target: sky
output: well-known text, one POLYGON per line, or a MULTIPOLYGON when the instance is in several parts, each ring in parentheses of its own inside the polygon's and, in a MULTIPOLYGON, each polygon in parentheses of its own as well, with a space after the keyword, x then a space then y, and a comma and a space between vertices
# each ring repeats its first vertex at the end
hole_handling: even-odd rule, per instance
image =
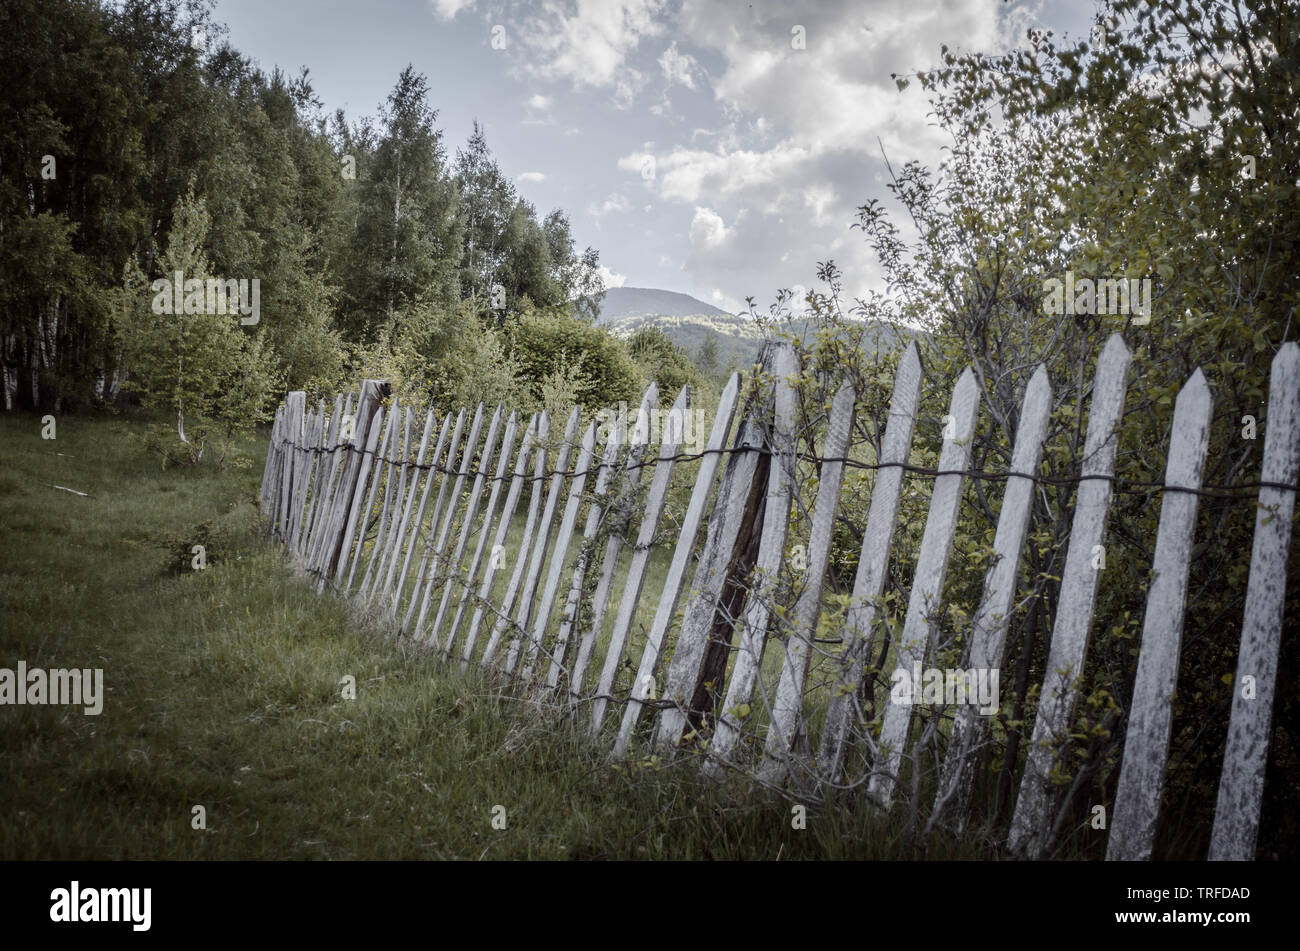
POLYGON ((747 295, 764 311, 779 289, 814 286, 818 261, 835 260, 850 298, 880 287, 880 276, 861 232, 852 230, 857 208, 873 198, 888 200, 886 158, 896 168, 914 158, 935 167, 946 142, 917 83, 900 93, 890 76, 927 68, 939 61, 941 43, 959 51, 998 52, 1025 44, 1025 30, 1036 27, 1086 36, 1096 10, 1092 0, 826 0, 804 5, 784 0, 509 0, 216 0, 214 18, 228 27, 230 43, 265 70, 309 68, 314 90, 329 112, 342 108, 350 119, 376 115, 405 64, 425 74, 449 154, 465 144, 477 119, 503 172, 542 215, 559 206, 569 215, 578 247, 597 247, 608 285, 661 288, 686 293, 731 312, 743 311, 747 295))

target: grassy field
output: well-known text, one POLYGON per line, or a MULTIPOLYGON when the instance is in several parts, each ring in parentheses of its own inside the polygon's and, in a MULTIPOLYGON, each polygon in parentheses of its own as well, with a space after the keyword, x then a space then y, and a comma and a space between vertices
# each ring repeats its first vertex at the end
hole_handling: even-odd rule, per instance
POLYGON ((99 717, 68 706, 0 706, 0 859, 704 858, 970 858, 993 854, 976 835, 962 844, 906 842, 865 811, 846 805, 809 811, 805 830, 792 828, 791 803, 742 786, 701 787, 689 762, 670 768, 634 762, 612 765, 571 726, 501 692, 475 670, 466 675, 356 622, 342 600, 320 595, 288 569, 283 552, 258 531, 255 503, 264 438, 243 447, 255 460, 244 469, 163 469, 132 440, 145 425, 116 419, 59 419, 56 439, 44 440, 35 416, 0 416, 0 667, 102 667, 106 693, 99 717), (189 567, 194 543, 207 547, 207 570, 189 567), (356 700, 344 699, 340 680, 355 677, 356 700), (207 828, 194 829, 195 806, 203 806, 207 828), (51 485, 90 493, 81 498, 51 485))

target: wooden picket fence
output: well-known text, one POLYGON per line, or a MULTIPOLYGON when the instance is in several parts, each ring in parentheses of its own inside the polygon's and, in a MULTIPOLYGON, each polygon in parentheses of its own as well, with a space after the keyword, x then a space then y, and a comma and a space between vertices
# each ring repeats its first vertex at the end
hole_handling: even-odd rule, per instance
MULTIPOLYGON (((801 590, 791 606, 776 604, 798 467, 793 441, 797 357, 789 343, 771 342, 762 350, 760 385, 743 402, 737 374, 723 390, 697 473, 660 590, 646 591, 647 576, 682 439, 689 392, 678 394, 654 459, 647 459, 646 420, 660 398, 653 384, 642 399, 632 436, 624 445, 615 427, 598 454, 595 422, 580 435, 576 408, 554 448, 545 411, 526 421, 502 408, 425 419, 414 454, 415 414, 398 406, 380 380, 308 412, 302 392, 291 392, 275 416, 260 498, 271 527, 316 581, 389 618, 402 634, 464 667, 477 662, 581 718, 617 758, 642 750, 667 759, 693 748, 709 775, 736 768, 771 786, 840 784, 851 750, 871 763, 867 791, 873 805, 888 807, 908 757, 913 706, 886 703, 878 737, 866 730, 859 694, 873 639, 918 412, 923 372, 914 343, 899 362, 857 569, 818 745, 810 746, 808 675, 853 422, 855 395, 846 384, 834 398, 826 421, 801 590), (645 597, 658 597, 634 674, 623 671, 637 609, 645 597), (644 468, 653 470, 648 491, 639 490, 644 468), (778 655, 764 670, 767 643, 778 655), (605 729, 613 705, 623 712, 605 729), (517 511, 527 489, 527 516, 517 511)), ((1286 591, 1286 571, 1300 457, 1300 346, 1288 342, 1273 360, 1258 507, 1236 681, 1254 688, 1235 688, 1209 858, 1254 858, 1286 591)), ((1147 859, 1151 856, 1166 767, 1194 528, 1211 416, 1211 389, 1198 369, 1177 396, 1139 660, 1108 844, 1108 859, 1147 859)), ((1097 361, 1077 496, 1037 713, 1006 842, 1011 854, 1047 857, 1057 837, 1057 751, 1075 711, 1100 579, 1093 555, 1104 543, 1130 355, 1120 335, 1112 336, 1097 361)), ((969 668, 1002 667, 1052 395, 1046 371, 1040 366, 1026 389, 983 595, 965 634, 969 668)), ((976 378, 968 368, 955 384, 903 627, 894 644, 896 666, 907 671, 931 658, 980 402, 976 378)), ((990 721, 967 703, 954 716, 930 817, 959 831, 967 818, 979 752, 989 744, 990 721)))

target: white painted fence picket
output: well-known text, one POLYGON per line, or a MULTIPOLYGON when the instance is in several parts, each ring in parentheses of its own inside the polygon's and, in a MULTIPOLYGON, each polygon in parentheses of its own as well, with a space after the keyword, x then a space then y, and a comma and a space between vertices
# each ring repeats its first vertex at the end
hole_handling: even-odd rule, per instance
MULTIPOLYGON (((491 626, 477 663, 531 689, 534 671, 547 660, 546 689, 561 688, 570 716, 592 704, 588 732, 599 737, 611 704, 627 702, 609 750, 614 760, 629 755, 642 718, 653 708, 650 748, 668 758, 696 739, 709 776, 740 768, 768 785, 800 791, 840 786, 852 749, 872 804, 887 810, 909 763, 914 797, 923 762, 939 762, 945 710, 935 710, 917 746, 909 747, 914 704, 885 704, 877 740, 858 699, 880 700, 866 661, 875 645, 908 680, 933 654, 981 400, 970 368, 953 386, 929 507, 897 643, 880 644, 878 617, 920 405, 922 367, 915 342, 900 355, 879 451, 858 563, 829 676, 825 721, 817 744, 809 735, 810 676, 846 471, 854 456, 855 391, 845 383, 811 421, 801 421, 790 381, 801 369, 789 343, 767 343, 729 446, 742 389, 738 373, 724 387, 660 590, 646 590, 673 475, 682 452, 691 392, 684 387, 669 411, 655 462, 643 463, 659 389, 652 383, 642 397, 630 440, 615 425, 598 454, 595 422, 576 440, 582 415, 574 408, 551 461, 548 414, 534 412, 519 441, 519 414, 499 405, 480 443, 485 406, 444 417, 431 454, 435 414, 429 411, 413 458, 414 408, 399 406, 377 379, 308 412, 302 391, 291 392, 275 413, 259 496, 268 527, 317 584, 379 608, 404 633, 464 667, 474 661, 484 622, 491 626), (819 463, 818 490, 806 522, 806 558, 800 567, 786 565, 797 460, 802 457, 819 463), (639 609, 648 596, 657 604, 629 690, 616 688, 639 609), (820 457, 796 455, 795 432, 822 432, 820 457), (607 640, 604 619, 620 570, 624 579, 607 640), (774 603, 783 573, 793 585, 789 612, 774 603), (586 674, 603 642, 598 682, 588 688, 586 674), (603 558, 590 595, 587 580, 603 538, 603 558), (781 651, 764 673, 764 650, 774 637, 781 651), (526 482, 530 485, 527 517, 515 522, 526 482), (761 749, 745 737, 752 723, 763 736, 761 749), (624 541, 639 508, 635 544, 624 541), (641 468, 655 470, 642 497, 641 468), (586 506, 580 548, 571 551, 586 506), (654 680, 663 667, 662 700, 654 680)), ((1274 360, 1241 645, 1210 852, 1211 859, 1248 859, 1255 855, 1286 593, 1286 572, 1300 463, 1300 346, 1288 342, 1274 360)), ((1175 404, 1143 630, 1107 849, 1108 859, 1148 859, 1152 856, 1166 770, 1198 501, 1210 432, 1211 394, 1199 369, 1186 382, 1175 404)), ((1038 707, 1006 841, 1012 854, 1048 857, 1065 813, 1053 775, 1076 708, 1105 556, 1105 539, 1131 354, 1116 333, 1096 361, 1081 469, 1038 707)), ((1000 669, 1005 660, 1053 399, 1046 369, 1040 365, 1027 382, 980 602, 964 635, 963 663, 977 670, 1000 669)), ((969 702, 954 710, 925 834, 937 825, 960 832, 968 820, 980 753, 992 743, 991 719, 969 702)))
POLYGON ((1010 851, 1036 857, 1046 854, 1052 841, 1056 785, 1050 775, 1057 761, 1057 747, 1067 734, 1078 695, 1077 680, 1081 675, 1087 649, 1097 591, 1105 555, 1105 532, 1110 503, 1119 423, 1125 401, 1130 354, 1119 334, 1112 335, 1097 360, 1080 481, 1044 679, 1024 772, 1007 842, 1010 851))

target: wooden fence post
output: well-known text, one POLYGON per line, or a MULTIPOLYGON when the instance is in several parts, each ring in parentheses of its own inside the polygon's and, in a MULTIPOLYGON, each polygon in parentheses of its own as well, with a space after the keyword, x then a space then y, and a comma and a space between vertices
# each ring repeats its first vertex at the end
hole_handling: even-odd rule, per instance
POLYGON ((799 374, 798 359, 789 341, 780 341, 775 350, 772 371, 774 378, 774 421, 769 438, 770 458, 761 537, 744 616, 739 648, 724 701, 717 717, 714 735, 708 749, 709 757, 704 764, 706 775, 721 776, 721 764, 730 757, 746 722, 768 637, 768 630, 787 539, 795 466, 793 438, 795 395, 791 379, 799 374))
MULTIPOLYGON (((518 412, 512 412, 507 423, 499 455, 496 473, 476 545, 466 577, 466 583, 458 602, 456 612, 452 621, 446 647, 449 653, 454 644, 465 608, 473 594, 473 589, 496 515, 498 498, 503 487, 512 457, 518 426, 518 412)), ((472 652, 473 642, 467 642, 467 654, 472 652)), ((468 659, 467 655, 462 662, 462 668, 466 667, 468 659)), ((490 580, 492 568, 487 571, 490 580)))
MULTIPOLYGON (((897 661, 892 682, 901 675, 913 682, 910 700, 915 700, 921 689, 914 676, 934 649, 944 582, 954 537, 980 402, 978 386, 972 369, 967 367, 954 386, 948 417, 952 422, 952 436, 944 440, 937 469, 947 474, 937 476, 911 588, 907 613, 897 647, 897 661)), ((913 713, 913 702, 896 703, 891 701, 885 708, 877 754, 868 785, 868 795, 882 809, 888 808, 906 747, 913 713)))
MULTIPOLYGON (((490 422, 488 434, 485 439, 458 540, 449 565, 449 578, 430 632, 430 643, 436 643, 442 627, 442 623, 453 591, 453 581, 457 581, 465 548, 470 535, 489 467, 495 451, 504 409, 503 404, 499 404, 490 422)), ((454 630, 442 646, 443 657, 449 656, 454 636, 454 630)), ((472 584, 472 567, 471 571, 462 582, 462 594, 469 591, 472 584)), ((480 541, 486 537, 486 526, 480 528, 480 541)))
POLYGON ((1043 686, 1025 768, 1007 842, 1009 850, 1037 859, 1046 855, 1054 838, 1051 828, 1055 788, 1050 775, 1057 757, 1056 746, 1066 738, 1078 696, 1076 681, 1083 669, 1099 581, 1098 552, 1103 553, 1119 427, 1127 388, 1126 378, 1131 356, 1120 335, 1112 335, 1097 361, 1081 475, 1043 686))
MULTIPOLYGON (((518 599, 514 630, 505 667, 505 674, 513 676, 520 654, 524 635, 532 617, 533 601, 549 544, 552 525, 562 491, 580 417, 580 409, 576 405, 570 413, 558 452, 556 464, 538 528, 536 541, 530 554, 525 582, 518 599)), ((524 675, 531 674, 531 664, 525 664, 524 675)))
MULTIPOLYGON (((511 622, 510 613, 524 573, 541 505, 541 487, 545 477, 550 421, 546 411, 542 410, 536 419, 536 425, 521 448, 521 465, 526 449, 534 454, 534 473, 531 479, 529 508, 523 534, 515 561, 515 565, 503 599, 497 610, 498 615, 480 662, 486 668, 493 660, 505 631, 511 622)), ((510 519, 504 518, 503 525, 508 532, 510 519)), ((504 535, 500 538, 503 543, 508 536, 504 535)), ((511 492, 517 498, 513 484, 511 492)))
POLYGON ((340 425, 343 413, 343 395, 337 393, 332 414, 327 418, 325 431, 320 448, 321 461, 314 480, 313 495, 307 528, 301 541, 299 551, 300 557, 299 562, 305 571, 310 571, 333 493, 335 475, 343 453, 338 450, 340 425))
MULTIPOLYGON (((580 694, 586 670, 602 631, 609 598, 629 525, 634 497, 640 481, 643 456, 648 443, 649 415, 652 409, 658 406, 658 385, 652 381, 643 395, 638 412, 637 421, 629 438, 617 495, 604 516, 610 522, 601 571, 592 599, 590 622, 580 643, 571 677, 571 690, 580 694)), ((624 425, 626 421, 620 417, 619 426, 624 425)))
POLYGON ((390 453, 397 442, 400 417, 400 404, 394 399, 392 410, 388 415, 379 447, 379 458, 370 487, 370 499, 372 504, 379 485, 383 481, 384 489, 375 538, 360 589, 361 600, 368 602, 377 573, 377 568, 381 565, 385 548, 384 544, 389 530, 389 517, 393 488, 392 472, 393 464, 390 453))
POLYGON ((363 384, 357 408, 354 427, 347 460, 342 464, 333 507, 323 535, 321 552, 316 565, 319 572, 318 591, 322 591, 341 557, 345 530, 345 522, 358 486, 358 476, 361 466, 361 454, 368 438, 372 421, 381 403, 390 393, 387 382, 367 379, 363 384))
MULTIPOLYGON (((1026 387, 1006 487, 995 536, 993 561, 986 573, 980 606, 972 619, 967 655, 970 667, 979 670, 1001 669, 1005 654, 1005 644, 1026 534, 1032 512, 1035 481, 1052 406, 1052 391, 1046 368, 1040 364, 1026 387)), ((945 819, 960 833, 968 816, 975 760, 981 746, 987 742, 989 720, 968 704, 957 708, 931 817, 930 826, 945 819)))
MULTIPOLYGON (((744 594, 744 582, 756 553, 758 534, 753 528, 764 501, 768 463, 764 425, 761 418, 772 405, 767 387, 751 395, 729 459, 725 466, 692 585, 693 595, 687 606, 678 640, 666 674, 663 698, 672 704, 661 711, 653 745, 661 754, 671 757, 692 724, 700 724, 713 708, 708 695, 720 692, 719 662, 724 670, 735 618, 744 594)), ((769 373, 776 358, 776 345, 769 340, 760 352, 759 367, 769 373)))
POLYGON ((632 691, 611 756, 616 759, 625 752, 645 700, 650 699, 649 691, 668 630, 676 612, 684 584, 686 570, 694 550, 700 526, 721 460, 722 452, 732 425, 739 393, 739 374, 733 372, 720 397, 713 426, 700 466, 656 612, 632 687, 632 691))
POLYGON ((903 465, 907 463, 916 422, 921 382, 921 364, 915 342, 908 346, 898 364, 887 424, 882 440, 880 456, 850 606, 846 614, 839 676, 830 700, 818 757, 818 770, 825 780, 834 784, 840 776, 850 738, 851 726, 860 718, 856 695, 864 674, 864 660, 869 647, 879 598, 883 589, 902 488, 903 465))
MULTIPOLYGON (((477 595, 477 600, 462 658, 462 670, 467 667, 472 655, 481 622, 486 613, 486 607, 495 579, 495 572, 503 565, 505 546, 526 475, 529 456, 535 451, 541 451, 544 459, 543 445, 536 438, 542 414, 534 412, 519 447, 514 472, 503 510, 498 523, 491 556, 477 595), (498 560, 497 553, 502 555, 498 560)), ((485 666, 489 664, 496 647, 496 627, 485 648, 480 663, 485 666)))
POLYGON ((288 540, 294 499, 293 494, 293 483, 302 464, 296 458, 296 454, 303 441, 303 419, 305 396, 304 391, 294 391, 289 393, 286 399, 287 443, 285 447, 278 525, 278 534, 283 539, 288 540))
POLYGON ((1261 481, 1275 484, 1260 487, 1238 665, 1234 682, 1230 723, 1208 858, 1213 861, 1254 859, 1269 742, 1269 734, 1286 595, 1287 567, 1296 491, 1277 486, 1294 486, 1300 473, 1300 345, 1290 341, 1282 346, 1272 364, 1261 481))
POLYGON ((612 693, 614 682, 641 595, 654 539, 667 498, 668 487, 685 432, 685 414, 689 411, 690 401, 689 387, 684 385, 669 412, 667 427, 660 427, 660 449, 623 590, 592 707, 591 733, 594 737, 599 732, 608 703, 606 696, 612 693))
POLYGON ((1168 754, 1173 698, 1176 685, 1191 552, 1205 457, 1207 450, 1212 401, 1204 376, 1199 367, 1181 390, 1175 404, 1159 525, 1135 682, 1128 718, 1125 746, 1107 847, 1107 860, 1148 860, 1151 855, 1168 754))
MULTIPOLYGON (((561 623, 558 639, 566 644, 578 620, 586 574, 594 553, 595 538, 604 515, 609 483, 616 463, 621 441, 619 426, 613 425, 607 436, 584 529, 583 541, 573 573, 561 623)), ((595 640, 584 636, 579 645, 573 669, 568 672, 570 696, 573 701, 581 698, 579 666, 585 671, 586 663, 582 650, 595 640)), ((553 663, 552 670, 558 678, 559 670, 553 663)))
POLYGON ((844 463, 837 460, 845 458, 853 425, 856 395, 851 385, 846 382, 833 397, 823 451, 826 460, 822 465, 810 534, 803 588, 796 600, 791 619, 791 629, 784 642, 784 655, 765 743, 764 756, 759 775, 765 781, 778 784, 785 776, 795 740, 802 728, 803 699, 809 658, 820 612, 821 599, 843 479, 844 463))
MULTIPOLYGON (((437 551, 445 540, 445 532, 449 530, 451 513, 455 508, 458 488, 447 501, 449 487, 452 483, 455 462, 466 417, 466 410, 462 407, 457 416, 457 421, 447 454, 443 474, 434 508, 430 518, 429 528, 420 564, 417 570, 411 598, 400 628, 401 633, 411 633, 414 639, 415 632, 423 622, 423 612, 413 628, 412 622, 421 604, 421 589, 431 583, 437 570, 437 551), (448 504, 444 515, 444 501, 448 504), (443 523, 439 527, 440 517, 443 523)), ((436 468, 437 462, 436 456, 434 462, 436 468)))
MULTIPOLYGON (((595 440, 595 422, 588 425, 573 474, 566 506, 557 535, 539 609, 533 623, 534 627, 529 649, 529 657, 523 676, 524 681, 529 681, 536 655, 542 648, 571 542, 593 452, 595 440)), ((554 686, 556 681, 550 679, 552 672, 557 679, 559 668, 562 664, 566 643, 557 640, 552 654, 547 686, 554 686)))

